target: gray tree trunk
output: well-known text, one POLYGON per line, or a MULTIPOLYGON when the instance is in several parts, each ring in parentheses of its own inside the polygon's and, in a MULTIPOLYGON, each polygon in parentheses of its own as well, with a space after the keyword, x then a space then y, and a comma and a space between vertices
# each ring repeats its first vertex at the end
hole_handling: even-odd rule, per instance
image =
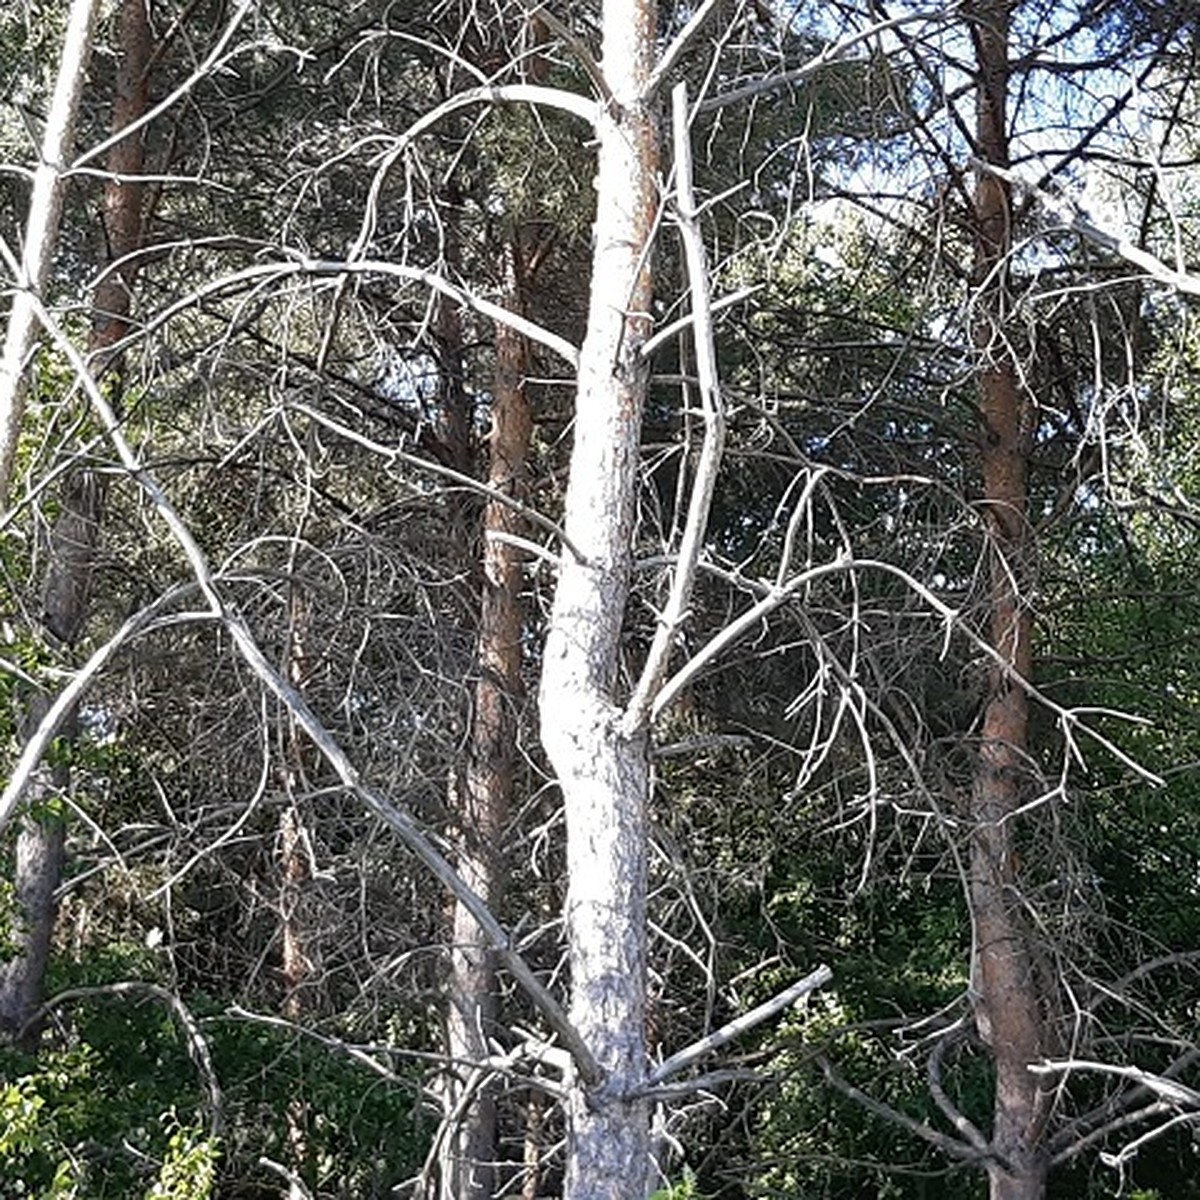
MULTIPOLYGON (((14 922, 4 938, 9 956, 0 962, 0 1035, 28 1053, 36 1050, 40 1029, 31 1021, 42 1000, 43 984, 49 959, 55 911, 55 892, 61 876, 64 856, 65 826, 60 813, 54 808, 56 792, 68 783, 65 767, 43 765, 29 791, 26 811, 19 824, 15 844, 13 886, 14 922)), ((38 694, 30 704, 26 716, 27 723, 35 728, 49 707, 45 694, 38 694)))
POLYGON ((99 0, 74 0, 70 9, 53 96, 48 114, 38 164, 34 171, 22 256, 22 290, 15 294, 9 314, 0 361, 0 509, 7 503, 24 412, 26 360, 34 345, 38 327, 35 299, 43 298, 58 238, 65 187, 65 172, 73 147, 75 124, 91 49, 93 23, 100 6, 99 0))
POLYGON ((655 53, 655 4, 648 0, 606 0, 603 6, 603 71, 612 95, 600 116, 596 214, 588 325, 581 358, 564 524, 573 552, 564 548, 545 650, 540 698, 542 742, 558 777, 565 806, 568 880, 566 914, 571 983, 570 1017, 603 1071, 602 1084, 590 1090, 575 1080, 568 1101, 566 1200, 637 1200, 647 1193, 651 1163, 646 1101, 637 1094, 645 1079, 646 859, 649 770, 645 731, 624 732, 615 689, 631 558, 641 423, 648 384, 648 365, 639 352, 650 331, 651 276, 649 248, 657 207, 658 133, 654 114, 641 96, 655 53))

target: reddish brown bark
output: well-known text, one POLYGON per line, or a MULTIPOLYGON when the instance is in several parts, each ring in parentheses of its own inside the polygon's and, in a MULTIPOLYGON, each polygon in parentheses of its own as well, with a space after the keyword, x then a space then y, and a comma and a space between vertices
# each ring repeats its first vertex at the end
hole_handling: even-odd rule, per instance
MULTIPOLYGON (((1012 201, 1007 183, 981 169, 974 196, 975 252, 974 274, 979 407, 983 422, 981 461, 984 514, 990 546, 990 642, 1004 663, 992 668, 971 798, 972 822, 970 897, 975 941, 973 988, 977 1025, 993 1059, 996 1076, 991 1143, 995 1157, 988 1165, 992 1200, 1034 1200, 1044 1194, 1046 1166, 1042 1143, 1046 1100, 1028 1066, 1044 1055, 1044 1032, 1039 987, 1021 905, 1016 839, 1019 808, 1030 793, 1028 696, 1016 678, 1029 679, 1032 666, 1032 625, 1028 591, 1033 544, 1028 518, 1028 468, 1033 417, 1031 401, 1019 378, 1009 345, 1008 259, 1012 248, 1012 201)), ((1010 4, 1005 0, 980 0, 968 10, 977 56, 977 155, 986 163, 1008 166, 1007 98, 1010 4)))
MULTIPOLYGON (((477 669, 467 767, 459 811, 458 871, 465 881, 494 908, 501 899, 505 874, 503 844, 512 802, 517 700, 521 691, 523 565, 520 550, 504 538, 520 534, 522 520, 509 505, 490 499, 483 514, 482 585, 477 643, 477 669)), ((461 903, 454 907, 446 1046, 461 1075, 464 1063, 477 1062, 488 1053, 487 1037, 494 1033, 497 1016, 496 964, 487 937, 461 903)), ((500 324, 495 333, 496 362, 493 380, 488 485, 505 495, 522 496, 532 424, 525 382, 530 362, 527 339, 500 324)), ((497 1141, 495 1101, 490 1089, 483 1088, 461 1118, 454 1143, 454 1161, 444 1172, 443 1195, 465 1198, 494 1194, 497 1141)), ((523 289, 518 248, 513 247, 509 307, 521 310, 523 289)))
MULTIPOLYGON (((101 357, 128 332, 133 300, 133 288, 140 266, 135 254, 143 245, 143 214, 145 185, 139 181, 145 162, 144 133, 138 130, 113 145, 105 158, 108 175, 103 196, 103 225, 106 241, 106 260, 114 265, 97 285, 93 298, 94 319, 90 347, 97 375, 110 364, 101 357)), ((115 133, 139 120, 149 108, 150 67, 154 46, 145 0, 125 0, 121 8, 118 37, 121 50, 116 76, 111 128, 115 133)))

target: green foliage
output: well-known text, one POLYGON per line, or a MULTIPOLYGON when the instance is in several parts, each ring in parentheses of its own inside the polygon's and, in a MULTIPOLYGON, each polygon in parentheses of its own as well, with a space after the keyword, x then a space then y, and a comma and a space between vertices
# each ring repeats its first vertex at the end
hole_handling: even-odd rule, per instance
POLYGON ((205 1136, 198 1127, 177 1126, 168 1141, 166 1155, 158 1178, 146 1195, 146 1200, 210 1200, 215 1185, 219 1148, 219 1139, 205 1136))
POLYGON ((651 1195, 650 1200, 707 1200, 700 1191, 697 1186, 695 1173, 690 1169, 685 1167, 679 1181, 657 1190, 651 1195))
MULTIPOLYGON (((223 1096, 222 1113, 228 1134, 219 1142, 207 1133, 206 1094, 182 1030, 162 1002, 135 993, 123 996, 99 995, 76 1001, 62 1027, 71 1031, 68 1045, 42 1050, 35 1064, 9 1050, 0 1051, 0 1179, 16 1173, 27 1182, 30 1196, 95 1200, 208 1200, 218 1186, 248 1186, 261 1179, 260 1156, 292 1163, 295 1136, 307 1148, 305 1162, 293 1164, 314 1189, 337 1195, 385 1197, 396 1182, 413 1174, 423 1160, 430 1132, 416 1102, 420 1084, 384 1084, 345 1056, 275 1028, 222 1016, 224 1006, 202 995, 192 997, 191 1008, 205 1034, 223 1096)), ((118 938, 77 963, 57 962, 55 987, 76 989, 130 976, 153 977, 159 960, 144 944, 118 938)))
MULTIPOLYGON (((11 1083, 0 1083, 0 1178, 19 1181, 22 1189, 17 1195, 37 1196, 41 1200, 70 1200, 84 1194, 79 1189, 84 1177, 69 1145, 73 1111, 89 1103, 95 1058, 86 1051, 48 1056, 37 1069, 14 1076, 11 1083)), ((0 1082, 8 1075, 11 1059, 0 1055, 0 1082)))

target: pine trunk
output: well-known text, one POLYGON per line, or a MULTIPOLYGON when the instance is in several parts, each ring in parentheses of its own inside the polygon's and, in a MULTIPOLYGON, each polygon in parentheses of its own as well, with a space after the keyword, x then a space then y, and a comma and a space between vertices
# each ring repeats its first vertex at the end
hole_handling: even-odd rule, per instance
POLYGON ((649 769, 645 732, 623 730, 615 693, 631 559, 641 423, 648 384, 648 365, 639 352, 651 326, 650 242, 657 207, 658 134, 654 115, 642 96, 655 50, 655 5, 647 0, 607 0, 603 7, 603 70, 612 95, 599 118, 597 200, 588 324, 582 350, 564 523, 571 550, 564 547, 545 650, 540 701, 542 741, 558 777, 565 808, 568 877, 566 921, 571 979, 570 1017, 604 1073, 597 1087, 573 1080, 568 1100, 566 1200, 636 1200, 646 1194, 651 1166, 646 1101, 638 1093, 645 1080, 646 858, 649 769))
MULTIPOLYGON (((1004 664, 992 667, 973 787, 970 897, 975 940, 974 988, 977 1021, 995 1067, 992 1144, 996 1159, 988 1165, 991 1200, 1034 1200, 1045 1193, 1046 1167, 1042 1144, 1046 1100, 1028 1067, 1045 1053, 1038 983, 1021 906, 1016 834, 1019 809, 1031 790, 1028 696, 1015 678, 1030 679, 1032 665, 1030 587, 1033 548, 1028 516, 1028 469, 1033 417, 1031 400, 1019 378, 1009 342, 1011 330, 1008 260, 1012 249, 1012 203, 1006 182, 981 168, 975 191, 975 290, 979 404, 983 423, 981 461, 984 510, 990 544, 990 640, 1004 664)), ((982 0, 969 10, 977 59, 977 153, 984 163, 1008 167, 1007 100, 1010 6, 1007 0, 982 0)))
MULTIPOLYGON (((503 841, 512 803, 517 701, 521 690, 522 602, 523 565, 520 551, 506 538, 520 533, 521 520, 511 507, 493 499, 486 506, 483 518, 482 583, 469 757, 460 808, 457 865, 461 877, 494 908, 500 903, 504 881, 503 841)), ((459 1079, 488 1054, 497 1018, 497 982, 495 957, 488 938, 461 902, 454 907, 446 1046, 459 1079)), ((519 497, 523 489, 532 428, 525 382, 528 371, 528 346, 525 338, 501 324, 497 326, 488 484, 498 492, 519 497)), ((495 1193, 497 1148, 496 1105, 491 1087, 481 1087, 460 1112, 451 1142, 453 1161, 443 1169, 443 1196, 448 1200, 490 1197, 495 1193)), ((522 310, 520 248, 513 246, 508 307, 522 310)), ((461 1095, 461 1083, 452 1090, 461 1095)))

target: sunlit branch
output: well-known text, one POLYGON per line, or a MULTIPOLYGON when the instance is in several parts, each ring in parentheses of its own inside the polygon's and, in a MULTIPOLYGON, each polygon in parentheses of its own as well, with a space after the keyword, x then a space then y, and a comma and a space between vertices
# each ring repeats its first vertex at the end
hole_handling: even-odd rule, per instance
MULTIPOLYGON (((782 586, 749 579, 705 563, 704 568, 759 595, 761 599, 710 639, 667 681, 655 700, 652 716, 657 719, 695 676, 769 615, 792 600, 797 593, 822 578, 865 570, 885 573, 901 581, 942 620, 947 644, 956 631, 967 639, 974 648, 994 663, 1012 682, 1059 720, 1065 735, 1080 734, 1090 739, 1141 779, 1154 786, 1162 786, 1164 781, 1103 734, 1080 718, 1087 710, 1064 708, 1016 671, 1000 651, 965 625, 960 612, 949 605, 907 571, 886 561, 854 558, 846 553, 827 563, 816 565, 791 577, 782 586)), ((1146 724, 1144 720, 1128 713, 1114 711, 1109 714, 1132 724, 1146 724)))
POLYGON ((571 52, 583 67, 602 98, 607 102, 612 101, 612 94, 601 68, 588 48, 563 22, 544 5, 526 0, 518 0, 522 7, 532 17, 542 21, 548 30, 556 36, 571 52))
POLYGON ((945 23, 954 18, 960 3, 955 2, 932 9, 922 9, 877 22, 864 29, 850 34, 830 45, 803 65, 792 70, 736 88, 728 92, 705 98, 698 103, 698 111, 705 112, 738 104, 764 94, 799 83, 830 64, 839 61, 859 45, 890 30, 906 25, 925 21, 945 23))
POLYGON ((651 1072, 647 1084, 651 1088, 661 1084, 676 1074, 779 1013, 831 980, 833 976, 829 966, 821 965, 809 974, 772 998, 729 1022, 710 1034, 668 1058, 651 1072))
POLYGON ((0 354, 0 509, 6 504, 25 410, 24 371, 36 337, 36 309, 49 278, 57 241, 65 190, 66 158, 71 152, 77 114, 83 91, 99 0, 74 0, 68 16, 56 80, 31 188, 20 264, 16 263, 10 250, 5 255, 17 287, 7 319, 3 348, 0 354))
MULTIPOLYGON (((1075 1058, 1062 1060, 1046 1060, 1039 1064, 1030 1064, 1028 1069, 1035 1074, 1050 1075, 1085 1071, 1114 1076, 1138 1083, 1170 1103, 1200 1110, 1200 1092, 1166 1077, 1145 1071, 1140 1068, 1075 1058)), ((1200 1113, 1193 1113, 1194 1120, 1200 1113)))
POLYGON ((257 5, 257 0, 240 0, 216 44, 205 58, 182 83, 167 96, 137 119, 130 122, 73 161, 70 169, 74 171, 105 155, 112 146, 134 135, 187 95, 202 81, 231 58, 254 48, 262 48, 262 43, 257 42, 234 50, 230 55, 226 56, 225 51, 243 21, 257 5))
POLYGON ((479 105, 526 104, 557 109, 578 117, 595 129, 598 117, 598 101, 563 89, 521 83, 515 84, 481 86, 455 94, 423 116, 397 137, 375 170, 367 198, 361 228, 348 257, 356 258, 364 253, 373 235, 380 196, 391 169, 418 137, 439 124, 455 111, 479 105))
POLYGON ((663 53, 643 89, 643 101, 652 98, 698 34, 726 0, 703 0, 691 17, 663 53))
POLYGON ((1062 223, 1066 229, 1079 235, 1097 247, 1115 255, 1135 266, 1152 278, 1185 294, 1200 295, 1200 276, 1185 269, 1182 263, 1172 267, 1137 245, 1125 236, 1103 229, 1066 198, 1057 196, 1027 180, 1012 170, 972 158, 971 163, 978 170, 995 175, 1038 201, 1044 209, 1062 223))
POLYGON ((676 190, 675 215, 683 244, 694 328, 693 340, 704 432, 689 499, 688 510, 667 600, 658 618, 654 637, 639 679, 621 720, 629 735, 644 726, 666 673, 679 631, 685 622, 724 451, 726 424, 718 370, 709 291, 709 273, 703 240, 698 221, 692 175, 693 169, 686 82, 680 82, 673 91, 676 190))
MULTIPOLYGON (((693 325, 695 321, 695 313, 690 313, 657 331, 642 345, 640 353, 647 358, 668 341, 693 325)), ((710 299, 709 308, 710 317, 739 303, 763 289, 765 285, 757 284, 742 287, 715 300, 710 299)))

